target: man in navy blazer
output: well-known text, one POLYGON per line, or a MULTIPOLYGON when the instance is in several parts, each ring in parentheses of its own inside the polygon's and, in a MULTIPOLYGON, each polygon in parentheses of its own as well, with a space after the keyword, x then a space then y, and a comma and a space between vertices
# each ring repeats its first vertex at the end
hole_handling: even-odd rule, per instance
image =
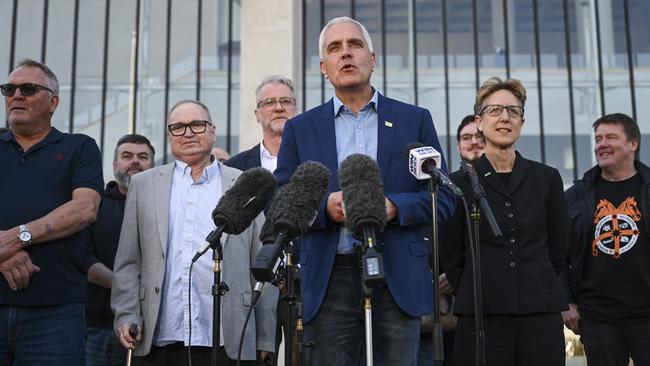
MULTIPOLYGON (((302 237, 300 258, 305 329, 306 334, 313 342, 314 348, 310 353, 310 365, 358 365, 361 360, 364 341, 364 326, 362 285, 357 242, 343 225, 342 195, 337 176, 339 163, 352 153, 363 153, 375 159, 380 167, 388 220, 385 230, 377 235, 378 245, 382 249, 386 282, 373 290, 372 305, 374 353, 373 357, 375 365, 416 365, 419 338, 420 316, 432 312, 432 279, 427 256, 427 251, 421 228, 431 223, 431 200, 426 181, 418 181, 409 172, 403 149, 408 143, 417 141, 441 151, 431 116, 427 110, 384 97, 371 86, 370 78, 376 63, 371 40, 364 26, 350 17, 333 18, 323 29, 319 39, 321 72, 332 84, 336 94, 333 99, 288 121, 285 126, 275 174, 281 184, 286 184, 298 165, 309 160, 320 161, 332 171, 329 187, 312 228, 302 237)), ((448 190, 440 189, 438 197, 438 219, 442 221, 449 217, 455 201, 448 190)), ((444 161, 441 169, 446 172, 444 161)))
POLYGON ((263 131, 263 137, 261 143, 248 150, 241 152, 225 162, 226 165, 245 171, 252 168, 261 166, 273 173, 277 164, 277 157, 280 146, 284 126, 287 120, 295 115, 296 107, 296 102, 293 83, 290 79, 282 75, 267 75, 255 90, 256 102, 255 116, 263 131))

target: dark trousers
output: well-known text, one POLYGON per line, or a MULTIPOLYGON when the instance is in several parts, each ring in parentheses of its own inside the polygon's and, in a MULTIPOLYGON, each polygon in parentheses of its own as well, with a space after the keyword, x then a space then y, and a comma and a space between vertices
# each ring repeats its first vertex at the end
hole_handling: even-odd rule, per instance
MULTIPOLYGON (((188 366, 188 347, 184 347, 182 341, 162 347, 152 346, 150 353, 146 356, 140 358, 140 366, 188 366)), ((207 366, 211 365, 211 347, 192 346, 192 366, 207 366)), ((236 366, 236 360, 232 360, 227 357, 224 347, 220 347, 218 354, 217 361, 217 365, 225 365, 236 366)), ((255 366, 257 361, 241 361, 240 365, 245 366, 255 366)))
POLYGON ((646 366, 650 365, 650 320, 646 320, 641 322, 630 324, 611 324, 599 322, 582 318, 580 321, 580 330, 581 340, 584 345, 587 359, 589 366, 627 366, 631 357, 634 362, 635 366, 646 366))
MULTIPOLYGON (((365 341, 363 298, 361 283, 361 273, 360 268, 337 266, 333 270, 328 288, 319 312, 305 327, 305 338, 314 342, 314 348, 308 351, 310 366, 357 366, 364 362, 365 341)), ((372 300, 373 360, 375 366, 415 366, 416 362, 419 342, 420 318, 411 316, 403 312, 394 301, 386 285, 383 284, 373 290, 372 300)))
MULTIPOLYGON (((86 366, 121 366, 125 365, 127 357, 127 351, 120 343, 113 329, 93 327, 87 327, 87 337, 85 353, 86 353, 86 366)), ((135 358, 133 358, 132 362, 135 362, 135 358)))
MULTIPOLYGON (((434 360, 433 349, 433 341, 431 333, 421 334, 420 343, 417 362, 418 366, 426 366, 433 365, 434 360)), ((455 330, 448 331, 443 332, 443 348, 444 366, 454 366, 454 344, 455 330)))
MULTIPOLYGON (((521 315, 488 315, 484 317, 486 365, 491 366, 565 366, 565 359, 563 325, 560 313, 549 313, 547 314, 521 315)), ((458 321, 455 342, 455 366, 475 366, 475 329, 474 316, 468 315, 460 315, 458 321)))
POLYGON ((0 306, 0 365, 15 365, 19 366, 28 365, 64 366, 73 365, 84 365, 85 359, 86 328, 85 321, 85 303, 74 303, 53 306, 18 307, 10 306, 0 306))

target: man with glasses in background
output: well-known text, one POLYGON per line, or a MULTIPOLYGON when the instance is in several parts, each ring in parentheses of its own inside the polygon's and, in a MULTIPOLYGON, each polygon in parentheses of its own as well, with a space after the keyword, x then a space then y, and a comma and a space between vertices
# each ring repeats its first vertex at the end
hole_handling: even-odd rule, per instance
POLYGON ((263 79, 255 91, 257 103, 255 111, 257 122, 261 125, 263 133, 262 141, 249 150, 244 151, 229 159, 225 164, 243 171, 261 166, 273 173, 277 165, 277 158, 285 122, 294 116, 296 108, 296 102, 293 84, 291 80, 281 75, 269 75, 263 79))
MULTIPOLYGON (((211 359, 213 312, 211 290, 214 278, 212 255, 204 255, 197 260, 192 270, 192 283, 188 286, 190 265, 193 255, 204 245, 206 236, 215 228, 211 214, 224 192, 232 186, 241 172, 219 163, 211 152, 216 139, 216 132, 208 109, 203 103, 193 100, 184 100, 173 106, 168 115, 168 139, 175 162, 134 175, 126 199, 124 219, 114 267, 114 278, 111 302, 115 315, 114 327, 123 346, 135 350, 135 355, 142 356, 141 365, 164 365, 175 366, 188 364, 188 347, 191 343, 192 358, 195 365, 210 365, 211 359), (129 333, 130 325, 137 325, 137 335, 133 338, 129 333)), ((222 280, 230 287, 222 302, 222 333, 219 355, 220 365, 234 365, 237 358, 239 338, 249 307, 254 284, 250 276, 250 265, 261 245, 258 238, 263 221, 261 213, 242 234, 223 236, 223 269, 222 280)), ((242 365, 254 365, 256 359, 267 360, 275 348, 275 308, 277 301, 277 288, 266 286, 247 326, 242 349, 242 365)))
MULTIPOLYGON (((284 75, 267 75, 255 90, 256 104, 255 114, 257 121, 261 126, 263 134, 262 141, 250 149, 242 152, 227 160, 224 164, 244 171, 256 167, 262 167, 273 173, 277 165, 277 157, 281 142, 282 135, 286 121, 295 115, 296 103, 293 82, 284 75)), ((276 345, 276 357, 282 340, 282 331, 285 319, 285 311, 279 298, 277 309, 276 345)), ((280 282, 279 288, 284 295, 284 283, 280 282)), ((277 364, 277 358, 273 362, 277 364)), ((285 340, 287 333, 285 329, 285 340)))
POLYGON ((11 130, 0 134, 0 203, 0 269, 5 281, 0 280, 0 365, 78 365, 83 364, 86 335, 85 311, 86 293, 86 275, 84 265, 84 228, 94 222, 100 202, 103 185, 100 150, 94 140, 86 135, 62 133, 52 126, 52 117, 59 104, 59 87, 57 77, 45 64, 25 58, 10 74, 7 83, 0 86, 5 101, 6 115, 11 130))

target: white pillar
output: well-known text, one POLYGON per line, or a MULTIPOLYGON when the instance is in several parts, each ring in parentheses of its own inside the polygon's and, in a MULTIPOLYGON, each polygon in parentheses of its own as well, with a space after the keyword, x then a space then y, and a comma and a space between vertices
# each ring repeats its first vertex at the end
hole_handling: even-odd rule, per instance
MULTIPOLYGON (((255 118, 254 111, 256 107, 256 102, 254 92, 258 84, 268 74, 282 74, 292 79, 296 88, 300 90, 301 81, 299 80, 302 45, 301 35, 301 1, 295 0, 241 0, 241 48, 240 71, 241 84, 240 95, 240 121, 239 152, 248 149, 261 141, 262 134, 261 129, 255 118)), ((296 95, 299 102, 300 97, 296 95)))

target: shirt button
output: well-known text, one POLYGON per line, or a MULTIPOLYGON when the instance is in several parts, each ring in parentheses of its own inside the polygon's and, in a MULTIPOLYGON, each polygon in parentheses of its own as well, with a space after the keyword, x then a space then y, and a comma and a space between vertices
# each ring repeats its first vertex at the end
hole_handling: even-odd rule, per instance
POLYGON ((155 290, 155 292, 157 295, 160 291, 159 287, 155 287, 154 292, 155 290))
POLYGON ((511 230, 509 231, 514 233, 516 228, 515 227, 514 225, 511 225, 509 229, 511 230))
POLYGON ((506 207, 510 207, 511 206, 511 202, 510 201, 506 201, 505 204, 506 207))
POLYGON ((515 238, 510 238, 509 241, 511 244, 514 244, 516 240, 515 238))
POLYGON ((517 265, 516 264, 514 261, 509 263, 510 267, 514 267, 513 268, 517 265))
POLYGON ((514 216, 514 214, 512 213, 508 213, 507 216, 508 218, 512 219, 514 216))
POLYGON ((510 255, 514 255, 514 251, 509 251, 509 253, 510 255))

